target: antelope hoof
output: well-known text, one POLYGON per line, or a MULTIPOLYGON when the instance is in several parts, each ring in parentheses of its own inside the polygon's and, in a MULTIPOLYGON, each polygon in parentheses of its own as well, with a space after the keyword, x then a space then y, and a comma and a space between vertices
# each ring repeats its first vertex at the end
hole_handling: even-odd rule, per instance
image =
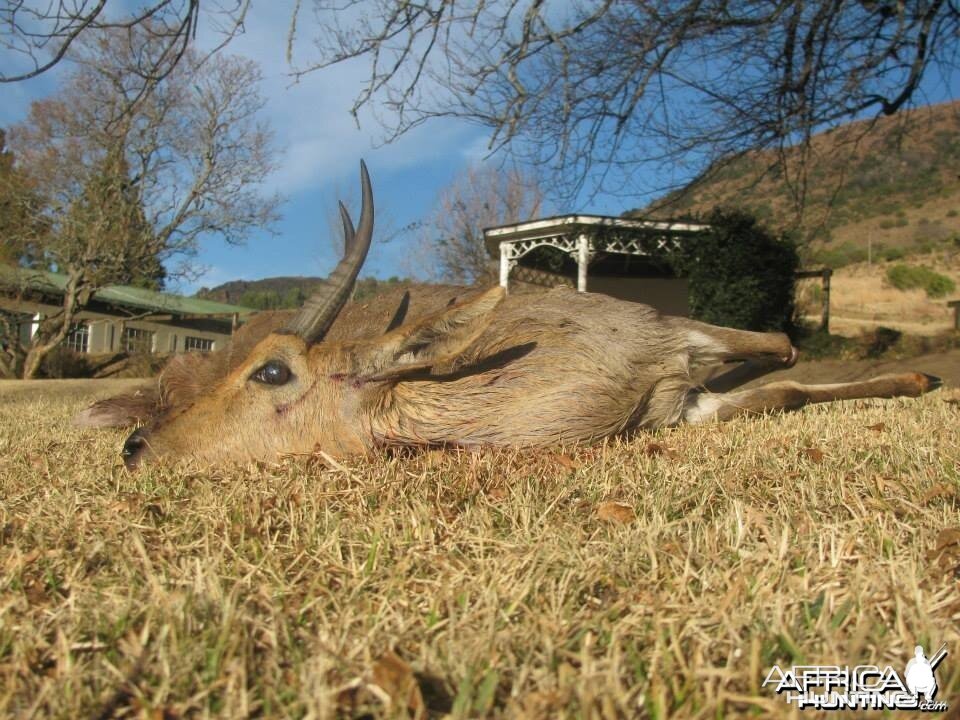
POLYGON ((793 367, 796 363, 799 357, 799 350, 795 347, 791 346, 790 350, 790 354, 784 359, 784 367, 789 368, 793 367))
POLYGON ((925 386, 922 392, 930 392, 939 389, 943 384, 941 378, 925 373, 921 373, 925 379, 925 386))

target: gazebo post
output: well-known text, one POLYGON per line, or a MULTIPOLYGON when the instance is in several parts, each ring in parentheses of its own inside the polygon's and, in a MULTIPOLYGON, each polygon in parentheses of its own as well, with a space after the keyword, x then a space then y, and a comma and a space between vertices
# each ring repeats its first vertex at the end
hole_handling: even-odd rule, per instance
POLYGON ((589 260, 590 250, 590 246, 589 236, 585 233, 581 233, 578 237, 577 257, 578 273, 578 284, 577 286, 578 292, 587 292, 587 271, 589 260))
POLYGON ((504 289, 508 289, 510 267, 509 252, 509 242, 502 242, 499 244, 500 254, 500 284, 504 289))
POLYGON ((832 274, 832 268, 824 268, 822 275, 823 299, 821 329, 829 333, 830 307, 831 280, 832 274))

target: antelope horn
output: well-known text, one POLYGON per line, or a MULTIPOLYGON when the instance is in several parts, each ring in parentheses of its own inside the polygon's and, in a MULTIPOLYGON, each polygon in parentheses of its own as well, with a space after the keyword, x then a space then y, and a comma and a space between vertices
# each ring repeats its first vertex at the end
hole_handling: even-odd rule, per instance
POLYGON ((343 228, 344 242, 344 256, 348 253, 352 245, 355 238, 355 229, 346 207, 342 201, 338 203, 343 228))
POLYGON ((365 259, 371 243, 374 218, 373 196, 366 164, 361 160, 362 209, 358 227, 354 236, 352 223, 345 208, 341 205, 341 217, 344 227, 346 254, 321 288, 310 297, 283 331, 301 336, 308 344, 319 341, 329 329, 349 297, 356 279, 365 259))

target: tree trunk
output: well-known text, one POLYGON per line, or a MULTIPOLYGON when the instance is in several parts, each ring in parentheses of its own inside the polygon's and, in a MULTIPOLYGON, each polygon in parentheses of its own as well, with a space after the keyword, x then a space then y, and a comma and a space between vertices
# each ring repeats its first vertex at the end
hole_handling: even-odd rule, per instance
POLYGON ((52 350, 54 346, 46 345, 42 345, 31 346, 27 351, 23 366, 23 379, 34 379, 38 376, 43 360, 52 350))
POLYGON ((82 270, 78 272, 70 269, 67 273, 62 310, 55 315, 42 320, 27 349, 24 361, 23 379, 32 379, 37 377, 44 358, 59 345, 68 335, 76 314, 85 306, 95 289, 87 283, 82 270))
POLYGON ((20 377, 22 372, 23 353, 12 349, 10 351, 2 353, 0 357, 0 378, 7 379, 12 379, 20 377))

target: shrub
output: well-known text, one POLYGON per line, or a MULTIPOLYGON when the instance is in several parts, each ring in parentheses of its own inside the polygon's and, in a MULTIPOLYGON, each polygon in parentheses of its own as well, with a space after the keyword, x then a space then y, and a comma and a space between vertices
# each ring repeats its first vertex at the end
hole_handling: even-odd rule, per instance
POLYGON ((794 308, 795 274, 800 262, 795 245, 787 238, 773 234, 762 226, 749 214, 739 210, 715 209, 705 220, 712 228, 711 232, 681 246, 670 258, 675 271, 689 279, 691 316, 709 323, 750 330, 786 330, 791 328, 794 308))
POLYGON ((866 248, 857 246, 849 242, 846 242, 836 248, 828 249, 824 249, 814 253, 811 258, 816 264, 821 264, 834 269, 855 263, 867 260, 868 253, 866 248))
POLYGON ((864 354, 867 359, 876 359, 880 358, 899 342, 902 336, 902 332, 888 327, 880 326, 872 332, 865 333, 864 338, 864 354))
POLYGON ((901 247, 891 247, 889 248, 884 248, 882 251, 878 252, 878 256, 887 261, 894 261, 902 259, 905 255, 905 250, 901 247))
POLYGON ((793 333, 792 338, 794 344, 801 353, 802 357, 806 359, 818 359, 842 357, 850 353, 854 345, 854 341, 845 337, 833 335, 821 328, 800 327, 798 332, 793 333))
POLYGON ((42 359, 40 367, 40 376, 47 378, 56 379, 89 377, 85 354, 75 352, 63 346, 57 346, 42 359))
POLYGON ((953 280, 925 267, 907 265, 901 263, 888 268, 886 275, 888 282, 894 287, 901 290, 914 289, 923 289, 929 298, 938 298, 943 297, 955 290, 955 284, 953 280))

